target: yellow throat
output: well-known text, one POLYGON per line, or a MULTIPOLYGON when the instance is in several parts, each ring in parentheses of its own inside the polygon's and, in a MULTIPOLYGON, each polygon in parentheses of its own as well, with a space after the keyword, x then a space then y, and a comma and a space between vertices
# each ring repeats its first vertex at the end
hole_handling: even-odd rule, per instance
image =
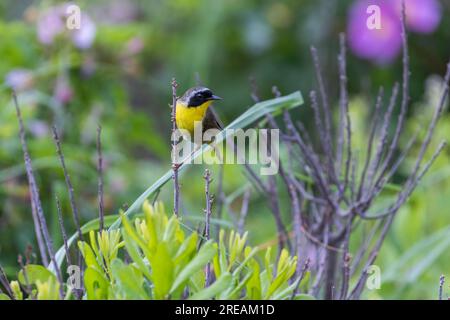
POLYGON ((212 101, 207 101, 200 105, 195 107, 189 107, 184 103, 180 101, 177 101, 176 110, 176 124, 178 129, 183 129, 188 131, 193 137, 195 125, 195 122, 202 122, 202 121, 209 106, 211 105, 212 101))

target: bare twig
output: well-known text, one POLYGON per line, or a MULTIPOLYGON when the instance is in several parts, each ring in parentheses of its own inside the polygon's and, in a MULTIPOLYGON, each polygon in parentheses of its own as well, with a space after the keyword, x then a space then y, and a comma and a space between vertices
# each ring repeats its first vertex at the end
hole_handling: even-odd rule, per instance
MULTIPOLYGON (((223 185, 224 167, 224 163, 223 161, 220 165, 218 180, 217 187, 217 198, 215 208, 216 206, 216 211, 217 219, 221 219, 222 217, 223 207, 225 200, 225 195, 223 189, 223 185)), ((218 237, 220 230, 220 226, 218 223, 216 227, 216 233, 218 237)))
POLYGON ((64 291, 62 278, 61 271, 59 267, 55 258, 55 254, 53 248, 53 243, 49 233, 46 221, 40 200, 39 192, 32 168, 32 164, 27 145, 25 137, 25 131, 17 97, 15 92, 12 93, 13 98, 17 116, 19 123, 19 128, 20 140, 22 145, 22 149, 24 156, 25 166, 30 189, 31 195, 32 195, 31 200, 33 201, 36 211, 38 219, 41 232, 49 255, 52 262, 54 266, 58 281, 60 282, 60 297, 63 298, 64 296, 64 291))
MULTIPOLYGON (((268 201, 273 215, 276 223, 278 238, 279 250, 279 254, 286 245, 291 250, 291 247, 287 231, 285 226, 282 220, 279 202, 278 190, 275 176, 269 176, 266 185, 260 178, 248 164, 249 163, 244 162, 244 166, 256 184, 264 193, 268 195, 268 201)), ((258 102, 261 100, 259 94, 257 85, 255 80, 252 76, 250 79, 251 91, 251 96, 254 102, 258 102)), ((273 128, 278 127, 272 115, 267 113, 266 118, 269 123, 273 128)))
POLYGON ((342 273, 342 283, 341 294, 340 299, 345 299, 347 294, 348 290, 350 275, 350 266, 351 256, 348 252, 344 254, 343 268, 342 273))
POLYGON ((246 216, 247 218, 249 204, 251 192, 251 188, 249 188, 245 190, 242 200, 242 202, 238 223, 238 231, 240 235, 243 235, 244 231, 246 216))
POLYGON ((35 231, 40 254, 42 262, 45 266, 49 264, 49 262, 44 241, 41 230, 39 220, 36 209, 35 204, 31 190, 30 189, 30 194, 32 214, 35 231))
POLYGON ((409 63, 409 56, 407 39, 407 35, 405 25, 406 18, 405 17, 405 6, 402 0, 402 14, 401 18, 402 26, 402 33, 401 31, 403 50, 403 70, 402 93, 402 98, 401 102, 400 113, 398 117, 396 129, 394 136, 389 148, 388 153, 383 163, 380 175, 383 175, 387 169, 391 161, 398 143, 403 127, 406 115, 408 109, 409 97, 409 82, 410 78, 409 63))
POLYGON ((333 160, 333 156, 331 142, 331 114, 329 106, 328 100, 322 75, 321 70, 319 59, 316 48, 311 47, 311 53, 313 60, 316 73, 317 83, 318 81, 319 90, 321 98, 321 103, 324 115, 325 123, 325 144, 326 148, 325 152, 329 160, 330 170, 334 172, 332 169, 333 165, 332 160, 333 160))
POLYGON ((443 289, 445 281, 445 277, 446 276, 442 275, 440 277, 439 287, 439 291, 438 298, 439 300, 443 300, 443 289))
POLYGON ((368 168, 371 161, 372 147, 375 136, 378 120, 380 113, 384 91, 383 87, 380 87, 375 107, 375 113, 373 116, 372 128, 370 133, 369 140, 367 147, 365 164, 363 168, 360 180, 360 185, 357 198, 360 199, 365 184, 365 180, 368 168))
POLYGON ((61 142, 57 130, 55 126, 52 127, 53 134, 53 138, 56 146, 57 152, 63 171, 67 188, 68 190, 71 208, 73 215, 78 235, 79 240, 82 241, 83 239, 83 235, 81 230, 81 226, 79 214, 77 205, 76 205, 74 189, 66 166, 63 151, 62 153, 61 142))
MULTIPOLYGON (((347 86, 346 63, 346 57, 345 34, 341 33, 340 36, 340 52, 338 56, 339 72, 340 91, 339 108, 339 128, 337 142, 336 167, 339 173, 341 171, 343 157, 344 141, 344 130, 348 130, 349 123, 346 121, 348 112, 348 103, 347 86)), ((347 143, 350 143, 349 134, 347 134, 347 143)))
POLYGON ((380 164, 381 158, 382 158, 384 149, 387 143, 389 124, 390 126, 392 114, 395 106, 398 95, 399 88, 399 84, 397 81, 394 86, 387 110, 385 114, 378 143, 377 148, 375 155, 368 172, 368 184, 370 187, 373 183, 373 177, 380 164))
MULTIPOLYGON (((210 220, 212 212, 212 206, 213 198, 210 194, 210 189, 211 177, 209 169, 205 169, 204 177, 205 181, 205 198, 206 203, 205 214, 205 234, 204 236, 207 242, 210 238, 210 220)), ((211 282, 211 267, 209 262, 206 266, 205 275, 205 287, 209 286, 211 282)))
POLYGON ((69 249, 68 242, 67 234, 65 230, 63 218, 62 214, 61 205, 58 197, 56 196, 55 196, 59 225, 63 240, 64 248, 66 252, 65 257, 66 255, 66 261, 68 266, 72 265, 69 249))
POLYGON ((15 299, 13 292, 13 291, 10 285, 7 277, 6 274, 1 266, 0 267, 0 283, 4 288, 11 299, 15 299))
MULTIPOLYGON (((174 153, 176 146, 176 142, 174 137, 177 129, 176 122, 176 114, 177 94, 176 90, 178 85, 175 78, 173 77, 171 87, 172 85, 172 113, 171 117, 172 125, 172 150, 174 153)), ((179 217, 179 200, 180 188, 178 178, 178 170, 180 165, 173 160, 172 165, 173 172, 174 194, 174 214, 179 217)), ((172 157, 175 159, 175 156, 172 157)))
POLYGON ((99 229, 101 232, 104 228, 104 201, 103 196, 104 192, 103 187, 103 159, 102 152, 101 135, 102 127, 99 125, 97 129, 97 153, 98 161, 97 165, 98 179, 98 196, 99 218, 99 229))
POLYGON ((24 264, 22 255, 19 255, 18 258, 18 263, 23 273, 25 284, 24 289, 28 296, 30 297, 32 294, 32 290, 31 285, 29 281, 28 273, 26 267, 26 265, 27 263, 24 264))

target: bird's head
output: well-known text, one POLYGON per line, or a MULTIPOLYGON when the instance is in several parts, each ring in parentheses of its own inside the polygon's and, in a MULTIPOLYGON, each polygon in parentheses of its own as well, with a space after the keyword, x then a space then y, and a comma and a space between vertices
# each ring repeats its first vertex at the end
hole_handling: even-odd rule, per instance
POLYGON ((208 88, 199 86, 191 88, 185 92, 183 96, 178 101, 189 107, 198 107, 203 105, 206 103, 211 103, 215 100, 221 100, 221 98, 213 94, 213 92, 208 88))

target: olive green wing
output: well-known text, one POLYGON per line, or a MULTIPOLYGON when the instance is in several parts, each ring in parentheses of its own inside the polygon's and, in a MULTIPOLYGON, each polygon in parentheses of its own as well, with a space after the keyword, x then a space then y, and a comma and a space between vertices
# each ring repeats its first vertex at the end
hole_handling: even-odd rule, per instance
POLYGON ((207 110, 202 122, 203 128, 203 132, 210 129, 214 129, 223 130, 223 127, 218 117, 210 106, 207 110))

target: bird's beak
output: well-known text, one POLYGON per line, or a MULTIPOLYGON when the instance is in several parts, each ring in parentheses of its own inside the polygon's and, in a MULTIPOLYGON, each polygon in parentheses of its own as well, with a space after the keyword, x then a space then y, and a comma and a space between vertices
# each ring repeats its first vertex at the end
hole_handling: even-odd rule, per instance
POLYGON ((222 100, 222 98, 218 96, 214 95, 212 95, 212 97, 208 100, 222 100))

